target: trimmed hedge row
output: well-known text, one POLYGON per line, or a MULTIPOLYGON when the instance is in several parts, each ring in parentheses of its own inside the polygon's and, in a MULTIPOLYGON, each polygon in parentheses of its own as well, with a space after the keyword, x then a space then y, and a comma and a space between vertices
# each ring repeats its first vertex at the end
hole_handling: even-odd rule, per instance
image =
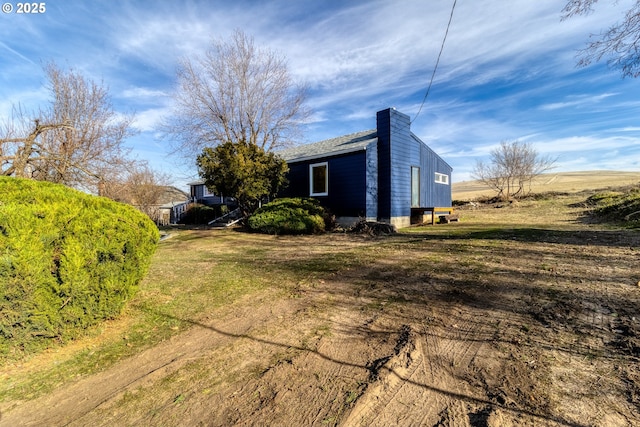
POLYGON ((146 273, 159 239, 158 229, 148 217, 134 208, 105 198, 92 196, 60 185, 16 178, 0 177, 0 355, 13 351, 32 351, 46 346, 51 339, 63 340, 78 336, 86 327, 119 315, 125 303, 135 292, 138 284, 146 273))
POLYGON ((247 224, 251 230, 268 234, 316 234, 324 232, 328 227, 324 218, 330 217, 317 200, 309 198, 281 198, 269 203, 258 209, 248 220, 247 224))
POLYGON ((185 214, 179 223, 191 225, 205 224, 229 212, 227 205, 208 206, 199 204, 197 204, 190 207, 185 214))

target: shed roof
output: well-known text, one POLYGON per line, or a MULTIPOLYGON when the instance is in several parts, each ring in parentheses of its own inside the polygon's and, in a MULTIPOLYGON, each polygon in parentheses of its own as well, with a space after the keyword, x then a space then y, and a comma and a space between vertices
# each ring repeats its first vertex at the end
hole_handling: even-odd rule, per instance
POLYGON ((278 153, 283 159, 290 163, 315 159, 316 158, 339 155, 357 151, 365 150, 368 145, 377 141, 377 129, 362 131, 314 143, 306 144, 283 150, 278 153))

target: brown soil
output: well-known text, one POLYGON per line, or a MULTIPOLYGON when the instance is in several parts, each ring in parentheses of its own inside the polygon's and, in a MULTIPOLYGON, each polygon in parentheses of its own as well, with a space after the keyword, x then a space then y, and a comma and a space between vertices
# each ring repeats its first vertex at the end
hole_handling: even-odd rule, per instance
POLYGON ((275 260, 302 260, 315 256, 310 246, 335 251, 362 247, 370 261, 305 280, 287 298, 273 291, 255 294, 196 321, 188 331, 100 373, 56 390, 51 394, 1 413, 0 426, 123 426, 127 425, 198 426, 249 425, 316 426, 640 426, 640 237, 638 232, 598 230, 584 227, 569 231, 541 231, 460 238, 423 234, 370 238, 335 236, 281 238, 283 248, 273 254, 275 260))

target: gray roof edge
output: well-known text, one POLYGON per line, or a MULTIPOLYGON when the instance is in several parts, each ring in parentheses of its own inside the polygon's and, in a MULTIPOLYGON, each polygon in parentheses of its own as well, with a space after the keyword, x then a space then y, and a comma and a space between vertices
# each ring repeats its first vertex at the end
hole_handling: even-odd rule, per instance
POLYGON ((369 130, 361 131, 333 138, 323 140, 308 144, 304 144, 293 148, 284 150, 279 153, 282 158, 288 162, 294 162, 321 157, 328 157, 356 151, 363 150, 372 140, 377 139, 377 129, 371 129, 369 130), (341 146, 346 148, 340 148, 341 146))
POLYGON ((294 163, 307 161, 317 159, 332 157, 338 156, 340 155, 352 153, 360 151, 365 151, 367 147, 365 146, 359 146, 357 147, 350 147, 352 148, 336 151, 330 151, 323 153, 315 154, 297 158, 293 158, 285 161, 288 163, 294 163))

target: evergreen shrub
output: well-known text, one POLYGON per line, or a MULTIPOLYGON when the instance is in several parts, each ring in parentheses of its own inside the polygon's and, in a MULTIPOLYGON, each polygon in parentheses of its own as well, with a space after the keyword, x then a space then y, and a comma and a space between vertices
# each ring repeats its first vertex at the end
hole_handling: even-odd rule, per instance
POLYGON ((209 206, 201 204, 193 204, 187 211, 179 223, 192 225, 205 224, 228 213, 230 209, 225 205, 221 205, 209 206))
POLYGON ((57 184, 0 176, 0 357, 9 353, 32 352, 49 345, 51 339, 64 340, 78 336, 87 327, 119 315, 125 303, 135 292, 138 284, 146 273, 159 239, 158 229, 148 217, 134 208, 102 197, 97 197, 57 184))
POLYGON ((316 234, 324 232, 328 225, 325 219, 329 218, 329 214, 320 204, 317 200, 309 198, 281 198, 269 203, 260 208, 249 218, 247 223, 250 229, 254 231, 270 234, 316 234))

